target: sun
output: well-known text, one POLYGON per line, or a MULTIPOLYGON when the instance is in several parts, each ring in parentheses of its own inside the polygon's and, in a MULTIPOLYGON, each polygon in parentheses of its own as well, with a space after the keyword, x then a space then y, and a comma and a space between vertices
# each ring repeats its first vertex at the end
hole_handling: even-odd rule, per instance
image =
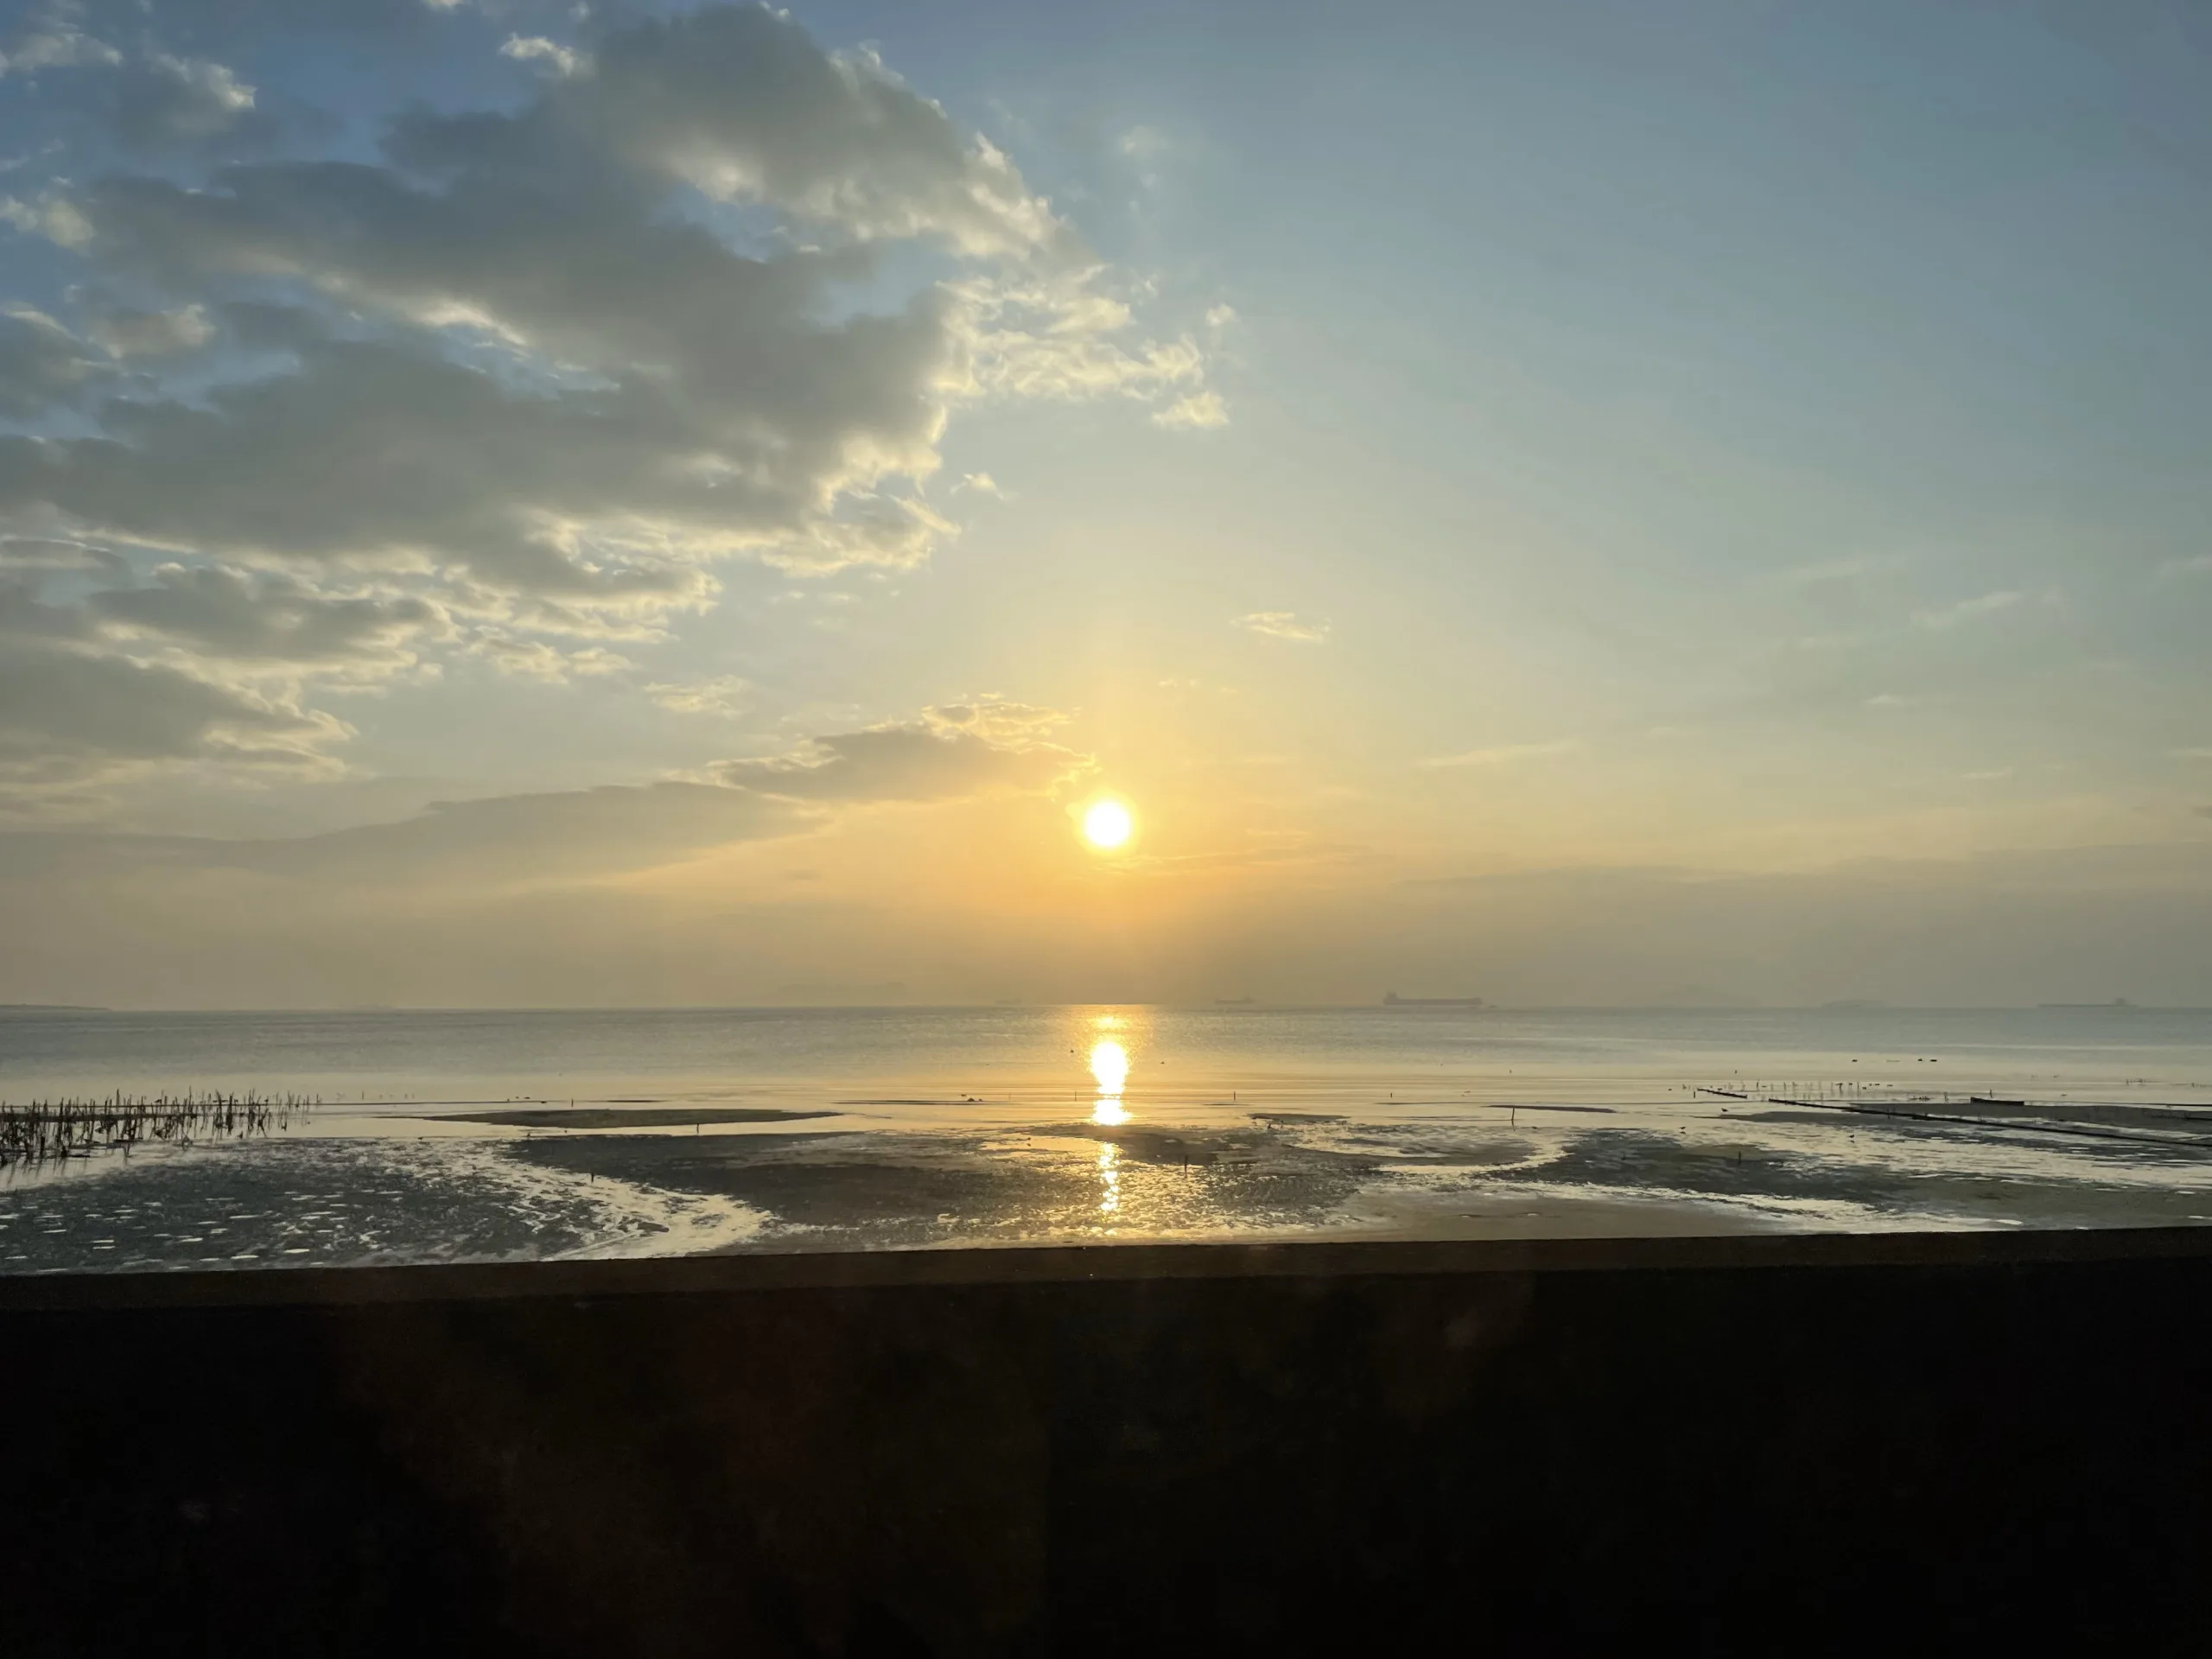
POLYGON ((1095 849, 1109 851, 1119 849, 1128 842, 1134 830, 1134 821, 1128 808, 1119 801, 1106 799, 1092 804, 1085 812, 1082 820, 1082 832, 1085 840, 1095 849))

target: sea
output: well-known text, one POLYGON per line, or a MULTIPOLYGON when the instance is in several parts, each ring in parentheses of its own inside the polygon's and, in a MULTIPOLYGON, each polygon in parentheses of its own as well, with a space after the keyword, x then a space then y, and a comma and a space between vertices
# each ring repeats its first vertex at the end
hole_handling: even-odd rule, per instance
POLYGON ((1263 1239, 1639 1236, 1710 1232, 2143 1226, 2212 1222, 2212 1011, 2121 1006, 2019 1009, 1554 1009, 1090 1006, 957 1007, 158 1013, 48 1009, 0 1010, 0 1273, 143 1272, 680 1255, 1263 1239))

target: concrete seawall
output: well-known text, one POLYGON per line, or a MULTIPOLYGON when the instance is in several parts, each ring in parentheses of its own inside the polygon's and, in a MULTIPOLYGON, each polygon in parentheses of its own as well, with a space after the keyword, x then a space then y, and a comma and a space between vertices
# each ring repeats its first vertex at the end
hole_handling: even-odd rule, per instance
POLYGON ((1015 1653, 1653 1643, 1772 1651, 1829 1651, 1897 1634, 2173 1649, 2212 1628, 2203 1562, 2212 1535, 2212 1352, 2196 1317, 2212 1289, 2212 1230, 2182 1231, 987 1251, 0 1281, 11 1444, 0 1465, 0 1558, 10 1562, 9 1652, 1015 1653))

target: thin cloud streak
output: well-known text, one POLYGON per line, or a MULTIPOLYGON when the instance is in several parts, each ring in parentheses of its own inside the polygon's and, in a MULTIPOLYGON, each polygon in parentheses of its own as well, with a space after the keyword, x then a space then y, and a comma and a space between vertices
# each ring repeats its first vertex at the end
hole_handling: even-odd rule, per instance
POLYGON ((1265 637, 1300 644, 1319 644, 1326 642, 1330 631, 1329 624, 1303 621, 1294 613, 1285 611, 1267 611, 1249 613, 1233 619, 1233 625, 1265 637))
POLYGON ((1495 767, 1514 765, 1521 762, 1579 753, 1583 747, 1580 740, 1568 739, 1541 743, 1501 746, 1419 760, 1414 764, 1421 770, 1495 767))

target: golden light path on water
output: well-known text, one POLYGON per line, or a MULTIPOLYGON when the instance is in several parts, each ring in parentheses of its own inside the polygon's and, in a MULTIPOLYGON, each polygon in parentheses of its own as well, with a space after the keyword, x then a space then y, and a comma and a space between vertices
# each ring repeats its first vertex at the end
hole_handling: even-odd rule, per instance
MULTIPOLYGON (((1098 1093, 1090 1122, 1105 1128, 1127 1123, 1131 1116, 1122 1101, 1131 1064, 1124 1044, 1111 1037, 1101 1037, 1092 1044, 1088 1061, 1098 1093)), ((1101 1189, 1099 1209, 1102 1217, 1113 1217, 1120 1209, 1120 1147, 1110 1140, 1102 1144, 1096 1158, 1101 1189)), ((1093 1019, 1094 1030, 1112 1031, 1120 1029, 1122 1022, 1117 1015, 1102 1014, 1093 1019)))
POLYGON ((1122 1103, 1129 1068, 1128 1052, 1121 1043, 1111 1039, 1102 1039, 1094 1044, 1090 1055, 1090 1066, 1099 1092, 1091 1121, 1101 1125, 1116 1125, 1128 1122, 1129 1115, 1122 1103))

